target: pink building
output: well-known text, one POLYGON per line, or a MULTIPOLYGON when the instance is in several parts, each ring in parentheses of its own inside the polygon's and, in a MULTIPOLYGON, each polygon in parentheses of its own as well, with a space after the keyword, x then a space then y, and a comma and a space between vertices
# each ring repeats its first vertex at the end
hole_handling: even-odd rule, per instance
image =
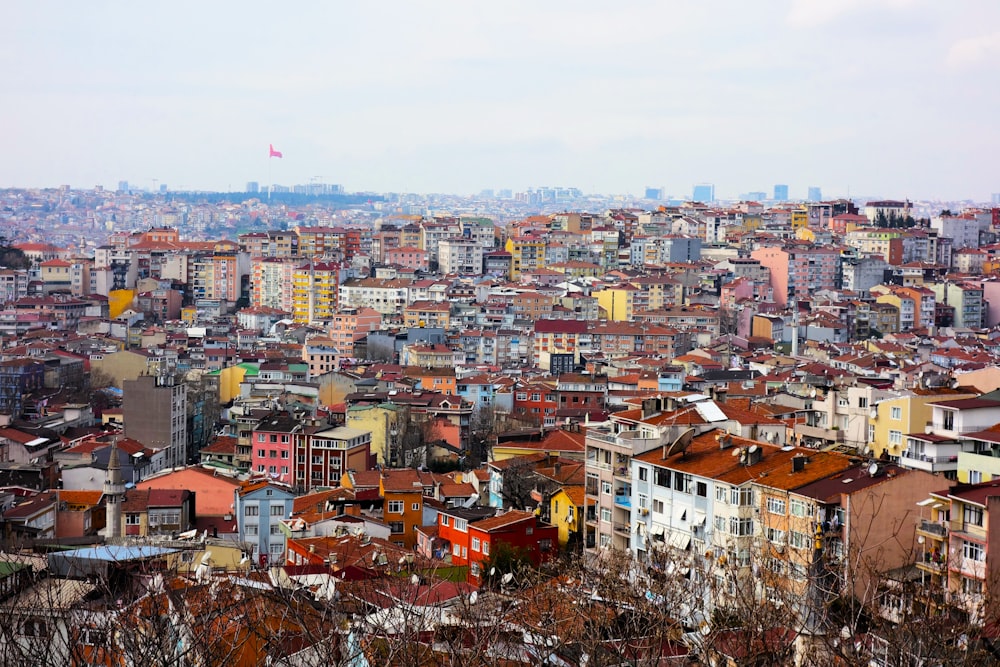
POLYGON ((379 330, 382 323, 382 315, 374 309, 361 307, 356 309, 346 309, 334 315, 330 323, 328 332, 331 343, 339 352, 337 362, 342 358, 352 356, 353 346, 355 342, 365 337, 368 333, 379 330))
POLYGON ((385 264, 396 265, 415 270, 426 271, 429 269, 429 254, 425 251, 419 248, 409 246, 405 247, 395 248, 384 250, 385 264))
POLYGON ((836 288, 838 280, 840 255, 839 250, 835 248, 804 246, 790 244, 783 247, 762 247, 751 252, 751 257, 770 270, 770 285, 773 290, 773 301, 782 307, 786 307, 790 298, 807 298, 817 290, 836 288))

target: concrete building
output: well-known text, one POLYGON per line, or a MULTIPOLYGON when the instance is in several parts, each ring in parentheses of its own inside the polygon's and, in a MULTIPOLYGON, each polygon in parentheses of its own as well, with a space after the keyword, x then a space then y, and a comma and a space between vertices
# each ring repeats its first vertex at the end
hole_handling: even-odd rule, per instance
POLYGON ((125 436, 133 439, 150 448, 164 450, 166 467, 182 466, 194 452, 187 452, 187 385, 171 375, 154 376, 142 375, 135 379, 122 381, 123 399, 123 415, 125 422, 125 436))

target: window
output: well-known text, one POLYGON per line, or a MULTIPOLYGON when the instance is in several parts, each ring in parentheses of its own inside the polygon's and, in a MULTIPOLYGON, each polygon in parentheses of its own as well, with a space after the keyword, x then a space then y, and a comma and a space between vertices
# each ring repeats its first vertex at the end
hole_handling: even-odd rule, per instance
POLYGON ((679 492, 690 494, 691 492, 691 485, 692 479, 690 475, 684 473, 676 472, 674 474, 674 489, 679 492))
POLYGON ((902 435, 901 431, 895 430, 889 430, 889 443, 897 445, 901 444, 902 440, 902 435))
POLYGON ((696 495, 702 497, 707 497, 707 483, 703 482, 696 482, 696 495))
POLYGON ((726 533, 726 521, 725 517, 716 516, 714 519, 714 526, 715 532, 722 534, 726 533))
POLYGON ((277 458, 278 454, 277 455, 277 450, 269 450, 269 458, 277 458))
POLYGON ((280 525, 281 524, 272 524, 269 531, 271 535, 277 535, 281 534, 280 525))
POLYGON ((858 407, 861 408, 867 408, 868 406, 868 398, 864 396, 862 396, 858 398, 858 407))
POLYGON ((449 526, 450 524, 450 517, 447 515, 441 515, 441 525, 445 526, 449 526))
POLYGON ((767 537, 770 542, 777 543, 784 543, 785 539, 785 531, 769 527, 767 530, 767 537))
POLYGON ((601 520, 605 522, 612 522, 612 513, 610 508, 601 508, 601 520))
POLYGON ((664 514, 664 504, 662 500, 654 499, 652 503, 652 512, 659 514, 664 514))
POLYGON ((245 527, 245 534, 248 536, 258 536, 258 524, 247 524, 245 527))
POLYGON ((943 413, 943 428, 946 430, 954 430, 954 423, 955 413, 950 410, 945 410, 943 413))
POLYGON ((140 515, 136 513, 127 513, 126 516, 126 525, 140 525, 140 515))
POLYGON ((387 511, 388 513, 397 514, 402 514, 404 511, 404 505, 403 501, 388 501, 387 511))
POLYGON ((463 532, 467 532, 468 528, 468 523, 466 519, 462 518, 456 517, 454 523, 454 527, 456 531, 463 532))
POLYGON ((982 595, 983 583, 981 580, 966 577, 962 577, 962 592, 966 595, 982 595))
POLYGON ((485 555, 489 555, 490 551, 490 543, 487 541, 483 541, 482 544, 482 553, 485 555))
POLYGON ((648 481, 648 477, 649 469, 641 465, 638 469, 638 477, 640 481, 648 481))
POLYGON ((259 516, 259 507, 256 505, 247 505, 244 512, 245 516, 259 516))
POLYGON ((983 545, 973 542, 963 541, 963 557, 968 560, 977 561, 985 561, 985 551, 983 545))
POLYGON ((731 504, 739 506, 752 506, 754 496, 752 488, 745 488, 733 487, 731 490, 731 504))
POLYGON ((479 552, 481 543, 479 538, 475 537, 471 539, 471 548, 473 552, 479 552))
POLYGON ((753 534, 753 520, 748 518, 742 518, 730 517, 730 533, 735 536, 749 536, 753 534))
POLYGON ((602 493, 606 495, 612 495, 612 484, 607 481, 602 481, 602 493))
POLYGON ((725 505, 728 494, 729 487, 718 485, 715 488, 715 501, 721 503, 725 505))
POLYGON ((284 459, 288 459, 289 457, 289 452, 287 451, 282 451, 281 454, 281 458, 284 459))
POLYGON ((281 505, 276 505, 272 504, 270 507, 270 516, 276 516, 280 517, 284 515, 284 507, 281 505))
POLYGON ((810 515, 808 507, 806 503, 800 500, 792 499, 790 502, 790 512, 792 516, 799 517, 805 517, 810 515))
POLYGON ((404 522, 389 522, 389 526, 392 534, 399 534, 404 532, 404 522))
POLYGON ((897 421, 902 419, 901 414, 901 407, 890 407, 890 418, 897 421))
POLYGON ((266 456, 266 450, 262 449, 258 449, 258 458, 265 458, 266 456))
POLYGON ((807 570, 805 565, 797 563, 789 563, 789 576, 794 579, 803 580, 807 578, 807 570))
POLYGON ((786 512, 786 501, 780 498, 768 497, 767 500, 767 509, 769 513, 785 516, 786 512))
POLYGON ((660 468, 654 468, 654 484, 664 488, 670 488, 670 480, 671 478, 670 471, 660 468))
POLYGON ((982 508, 966 504, 963 510, 963 520, 966 525, 983 526, 984 513, 982 508))
POLYGON ((453 556, 458 557, 461 555, 461 546, 457 543, 453 545, 453 556))
POLYGON ((809 549, 811 546, 810 536, 805 533, 797 531, 791 531, 789 534, 789 543, 791 547, 798 549, 809 549))
POLYGON ((983 482, 982 471, 969 470, 969 484, 977 484, 983 482))
POLYGON ((412 503, 411 506, 411 511, 420 511, 420 503, 412 503))

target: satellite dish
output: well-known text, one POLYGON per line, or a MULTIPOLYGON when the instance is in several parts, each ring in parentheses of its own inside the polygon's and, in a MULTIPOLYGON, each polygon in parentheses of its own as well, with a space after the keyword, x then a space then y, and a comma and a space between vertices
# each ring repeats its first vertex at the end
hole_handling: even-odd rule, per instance
POLYGON ((491 577, 496 575, 496 568, 492 566, 489 573, 491 577))
POLYGON ((758 450, 758 446, 756 445, 751 445, 748 450, 748 454, 753 454, 757 452, 758 450))
POLYGON ((420 582, 420 578, 417 574, 413 574, 410 579, 412 585, 417 586, 420 582))
POLYGON ((817 392, 815 388, 812 388, 809 394, 810 398, 814 398, 817 396, 817 392))
POLYGON ((406 556, 401 556, 398 560, 398 564, 400 565, 404 565, 406 562, 406 556))
POLYGON ((470 604, 474 605, 477 603, 478 599, 478 593, 477 591, 473 591, 470 595, 469 600, 470 604))
POLYGON ((731 456, 736 457, 742 457, 743 455, 743 449, 741 448, 735 448, 732 452, 731 456))
POLYGON ((866 446, 863 452, 866 456, 871 455, 872 451, 871 447, 870 446, 866 446))
POLYGON ((513 573, 505 573, 502 578, 502 582, 503 584, 507 584, 511 583, 512 580, 513 582, 514 577, 513 573))
POLYGON ((873 419, 877 419, 878 413, 877 408, 873 408, 870 412, 870 418, 873 419))
POLYGON ((668 458, 675 453, 684 453, 692 441, 695 434, 695 430, 693 427, 687 429, 677 437, 667 449, 664 458, 668 458))
POLYGON ((879 470, 879 466, 876 462, 872 462, 868 467, 868 471, 870 476, 874 477, 878 474, 879 470))

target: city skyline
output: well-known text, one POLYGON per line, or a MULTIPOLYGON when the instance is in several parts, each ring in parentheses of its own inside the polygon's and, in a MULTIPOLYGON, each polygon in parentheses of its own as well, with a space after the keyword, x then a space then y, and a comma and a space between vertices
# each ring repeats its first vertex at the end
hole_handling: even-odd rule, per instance
POLYGON ((14 130, 7 138, 0 187, 113 186, 125 179, 138 188, 237 191, 248 181, 269 182, 267 143, 283 153, 269 174, 274 183, 342 183, 347 191, 473 193, 489 188, 525 189, 559 183, 592 192, 641 194, 646 183, 683 198, 698 183, 712 183, 719 199, 788 183, 792 199, 806 199, 809 186, 819 186, 826 197, 855 193, 927 199, 988 201, 1000 186, 985 165, 1000 144, 990 117, 999 95, 986 85, 998 73, 1000 34, 983 28, 1000 18, 1000 8, 981 1, 946 7, 914 0, 849 1, 821 4, 798 0, 759 7, 727 2, 724 8, 638 2, 612 9, 598 3, 514 4, 496 7, 446 3, 427 8, 408 5, 333 7, 314 5, 276 16, 263 4, 139 6, 62 4, 58 10, 17 4, 1 29, 2 84, 7 94, 0 121, 14 130))

